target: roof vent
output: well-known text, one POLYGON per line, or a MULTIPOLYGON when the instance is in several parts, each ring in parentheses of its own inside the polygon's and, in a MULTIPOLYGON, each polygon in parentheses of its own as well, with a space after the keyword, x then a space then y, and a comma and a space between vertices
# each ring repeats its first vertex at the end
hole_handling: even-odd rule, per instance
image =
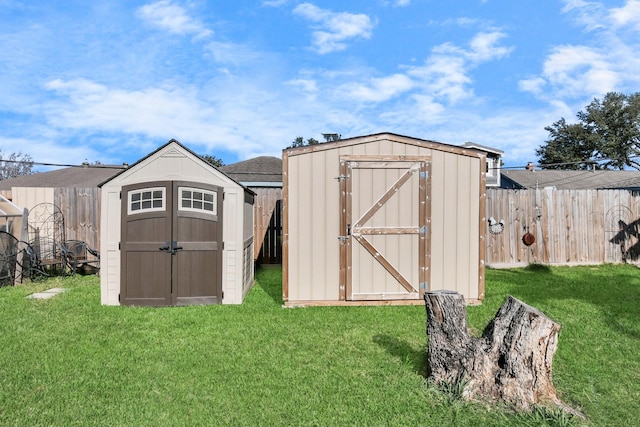
POLYGON ((528 171, 532 171, 531 172, 535 171, 535 166, 533 162, 529 162, 526 167, 527 172, 528 171))

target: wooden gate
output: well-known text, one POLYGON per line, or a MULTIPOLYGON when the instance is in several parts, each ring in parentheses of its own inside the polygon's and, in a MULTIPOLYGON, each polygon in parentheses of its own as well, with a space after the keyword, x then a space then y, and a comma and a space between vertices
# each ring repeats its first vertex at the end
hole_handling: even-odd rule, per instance
POLYGON ((123 186, 122 195, 121 274, 121 303, 125 305, 148 305, 159 306, 221 303, 222 296, 222 188, 199 183, 163 181, 123 186))
POLYGON ((430 259, 429 255, 430 189, 429 184, 430 160, 424 157, 412 156, 343 156, 340 160, 341 217, 340 224, 340 300, 380 300, 419 299, 428 289, 430 259))

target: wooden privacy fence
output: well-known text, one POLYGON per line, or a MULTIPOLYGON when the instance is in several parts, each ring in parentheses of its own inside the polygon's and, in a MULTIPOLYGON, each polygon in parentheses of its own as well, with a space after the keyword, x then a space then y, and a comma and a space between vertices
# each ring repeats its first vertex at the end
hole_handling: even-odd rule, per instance
POLYGON ((89 247, 98 250, 100 246, 100 220, 101 190, 98 188, 56 188, 54 192, 54 204, 60 208, 64 217, 65 237, 68 240, 80 240, 86 242, 89 247))
POLYGON ((282 192, 282 188, 262 188, 250 187, 256 194, 254 208, 254 260, 269 264, 278 264, 282 262, 282 210, 281 206, 282 192))
POLYGON ((506 266, 532 263, 555 264, 594 264, 627 262, 640 264, 640 192, 625 190, 556 190, 552 189, 516 190, 488 189, 486 201, 487 220, 492 218, 498 223, 504 221, 504 229, 499 233, 500 226, 491 227, 487 225, 485 261, 488 266, 506 266), (528 246, 522 240, 527 232, 533 235, 535 242, 528 246))

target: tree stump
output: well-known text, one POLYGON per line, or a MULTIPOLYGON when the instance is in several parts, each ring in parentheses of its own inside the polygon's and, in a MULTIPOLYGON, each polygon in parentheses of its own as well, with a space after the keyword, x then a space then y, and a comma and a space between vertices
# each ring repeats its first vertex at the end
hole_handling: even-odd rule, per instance
POLYGON ((531 410, 533 405, 555 405, 575 415, 582 416, 578 412, 561 402, 552 383, 552 361, 557 348, 560 325, 550 319, 537 309, 509 296, 494 318, 484 330, 482 337, 476 339, 470 335, 467 328, 466 304, 462 295, 452 291, 426 292, 424 297, 427 311, 428 357, 428 379, 437 384, 464 384, 462 395, 469 400, 476 399, 495 402, 503 401, 519 410, 531 410))

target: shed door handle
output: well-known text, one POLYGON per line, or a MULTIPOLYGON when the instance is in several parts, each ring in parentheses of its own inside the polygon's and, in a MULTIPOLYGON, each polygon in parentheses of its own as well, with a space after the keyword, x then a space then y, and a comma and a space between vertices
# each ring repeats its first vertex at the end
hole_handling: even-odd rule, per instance
POLYGON ((166 251, 166 252, 170 251, 170 242, 168 241, 166 241, 165 246, 159 248, 160 251, 166 251))

